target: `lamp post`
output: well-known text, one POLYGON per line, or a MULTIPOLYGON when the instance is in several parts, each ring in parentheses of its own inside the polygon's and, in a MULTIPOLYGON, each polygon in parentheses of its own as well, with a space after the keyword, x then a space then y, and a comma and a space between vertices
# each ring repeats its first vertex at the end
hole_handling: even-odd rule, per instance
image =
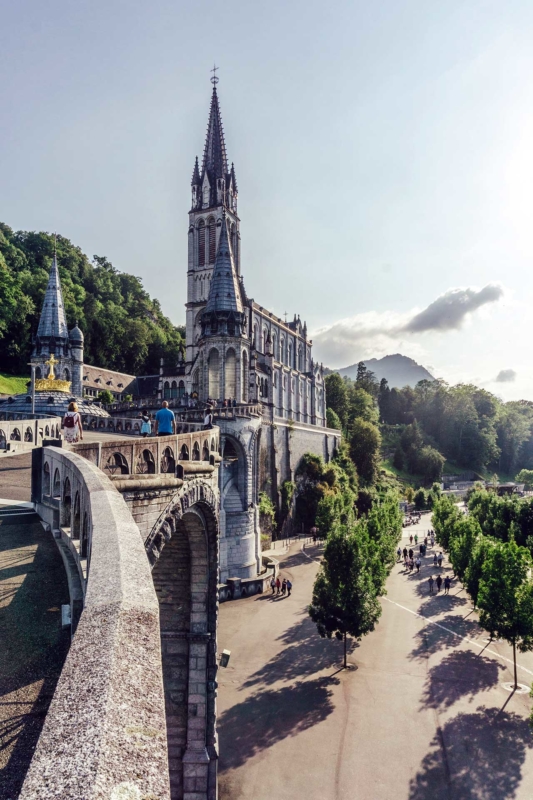
POLYGON ((31 363, 30 365, 31 369, 31 396, 32 416, 36 415, 35 414, 35 368, 36 370, 35 364, 31 363))

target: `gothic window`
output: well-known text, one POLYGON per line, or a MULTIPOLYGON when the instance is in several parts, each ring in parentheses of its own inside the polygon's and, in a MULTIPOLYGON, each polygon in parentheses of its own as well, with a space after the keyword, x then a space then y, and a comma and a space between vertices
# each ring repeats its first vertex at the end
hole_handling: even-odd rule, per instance
POLYGON ((45 463, 43 473, 43 494, 49 496, 51 487, 50 468, 48 463, 45 463))
POLYGON ((257 350, 258 348, 258 326, 256 323, 254 326, 254 345, 257 350))
POLYGON ((285 358, 284 349, 285 343, 284 338, 280 338, 280 357, 279 359, 281 363, 285 363, 285 358))
POLYGON ((193 394, 197 394, 199 390, 199 370, 198 368, 194 371, 192 381, 192 392, 193 394))
POLYGON ((61 482, 59 470, 56 468, 54 475, 53 484, 53 497, 59 498, 61 493, 61 482))
POLYGON ((10 438, 13 441, 21 441, 21 436, 20 432, 18 428, 14 428, 11 433, 10 438))
POLYGON ((203 220, 200 220, 198 227, 198 263, 201 267, 205 266, 206 261, 205 242, 205 224, 203 220))
POLYGON ((171 474, 175 472, 175 461, 173 452, 171 448, 167 447, 163 452, 163 455, 161 461, 161 472, 164 473, 171 473, 171 474))
POLYGON ((193 446, 192 460, 195 461, 200 461, 200 447, 198 442, 195 442, 193 446))
POLYGON ((277 386, 277 372, 274 372, 273 381, 274 388, 278 387, 277 386))
POLYGON ((292 360, 292 342, 289 342, 288 345, 288 366, 292 368, 293 365, 292 360))
POLYGON ((178 392, 177 381, 173 380, 171 385, 171 389, 170 394, 171 398, 175 398, 178 396, 178 392))
POLYGON ((178 386, 178 397, 181 398, 184 396, 185 392, 185 384, 183 380, 180 380, 178 386))
POLYGON ((272 352, 275 360, 278 360, 278 356, 276 348, 277 342, 276 335, 274 332, 272 335, 272 352))
POLYGON ((155 474, 155 464, 154 457, 150 450, 144 449, 138 458, 136 466, 136 474, 155 474))
POLYGON ((247 352, 243 350, 242 355, 242 373, 241 377, 242 381, 242 392, 241 394, 242 402, 247 402, 248 398, 248 359, 247 352))
POLYGON ((164 399, 169 399, 170 397, 170 385, 168 381, 166 381, 165 380, 163 393, 164 399))
POLYGON ((216 227, 214 218, 211 217, 208 222, 208 226, 209 254, 209 262, 210 264, 214 263, 216 255, 216 227))
POLYGON ((65 381, 70 381, 70 373, 68 368, 65 368, 64 371, 63 376, 65 381))
POLYGON ((205 440, 203 444, 202 453, 202 461, 204 461, 208 462, 210 457, 209 444, 208 440, 205 440))
POLYGON ((235 350, 231 348, 226 352, 225 365, 225 390, 224 397, 227 399, 236 397, 236 357, 235 350))
POLYGON ((180 451, 179 458, 181 460, 189 460, 189 452, 188 448, 186 444, 183 444, 180 451))
POLYGON ((303 357, 302 348, 300 345, 298 352, 298 369, 301 373, 303 370, 303 357))
POLYGON ((32 442, 33 440, 33 433, 32 428, 28 426, 26 429, 24 436, 24 441, 27 442, 32 442))
POLYGON ((208 396, 213 399, 218 399, 220 396, 220 385, 219 376, 220 362, 218 350, 213 348, 209 353, 208 364, 208 396))
POLYGON ((128 464, 126 459, 121 453, 117 452, 109 457, 106 464, 105 469, 113 475, 116 474, 128 474, 129 472, 128 464))

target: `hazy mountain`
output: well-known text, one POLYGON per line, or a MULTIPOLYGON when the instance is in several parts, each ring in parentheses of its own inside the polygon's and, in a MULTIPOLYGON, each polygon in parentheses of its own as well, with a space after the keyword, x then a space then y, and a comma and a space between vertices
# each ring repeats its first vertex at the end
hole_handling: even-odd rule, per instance
MULTIPOLYGON (((370 359, 365 362, 367 368, 375 373, 377 379, 387 378, 390 388, 401 388, 407 385, 414 387, 420 380, 434 380, 434 378, 426 369, 411 358, 398 354, 388 355, 380 359, 370 359)), ((357 363, 353 365, 337 370, 342 376, 346 375, 355 381, 357 374, 357 363)))

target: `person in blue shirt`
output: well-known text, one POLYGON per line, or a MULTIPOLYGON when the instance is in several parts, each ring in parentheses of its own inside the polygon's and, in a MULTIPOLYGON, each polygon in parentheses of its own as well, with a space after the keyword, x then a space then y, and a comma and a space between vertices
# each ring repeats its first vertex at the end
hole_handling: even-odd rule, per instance
POLYGON ((156 426, 156 435, 170 435, 175 433, 175 415, 168 407, 168 401, 163 401, 161 409, 155 414, 156 426))

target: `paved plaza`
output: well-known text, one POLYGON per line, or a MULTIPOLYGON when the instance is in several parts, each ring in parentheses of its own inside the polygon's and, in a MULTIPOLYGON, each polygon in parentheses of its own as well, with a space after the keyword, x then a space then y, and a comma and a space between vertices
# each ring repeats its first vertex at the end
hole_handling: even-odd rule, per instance
MULTIPOLYGON (((453 574, 446 559, 441 570, 433 568, 432 550, 424 560, 420 575, 406 573, 402 564, 395 566, 389 579, 382 617, 375 631, 351 649, 349 671, 341 670, 342 642, 321 640, 306 613, 320 556, 319 548, 302 549, 298 542, 283 556, 282 573, 293 581, 293 596, 275 599, 265 594, 220 606, 219 650, 231 649, 230 667, 219 671, 220 800, 291 798, 319 800, 529 800, 533 795, 533 739, 528 722, 531 703, 528 694, 509 693, 502 684, 512 680, 511 648, 503 642, 487 643, 487 634, 479 628, 471 603, 458 581, 454 581, 449 595, 429 595, 427 580, 430 574, 453 574)), ((529 687, 533 677, 533 654, 519 655, 519 680, 529 687)), ((404 529, 402 546, 415 531, 420 535, 431 526, 427 515, 418 526, 404 529)))

